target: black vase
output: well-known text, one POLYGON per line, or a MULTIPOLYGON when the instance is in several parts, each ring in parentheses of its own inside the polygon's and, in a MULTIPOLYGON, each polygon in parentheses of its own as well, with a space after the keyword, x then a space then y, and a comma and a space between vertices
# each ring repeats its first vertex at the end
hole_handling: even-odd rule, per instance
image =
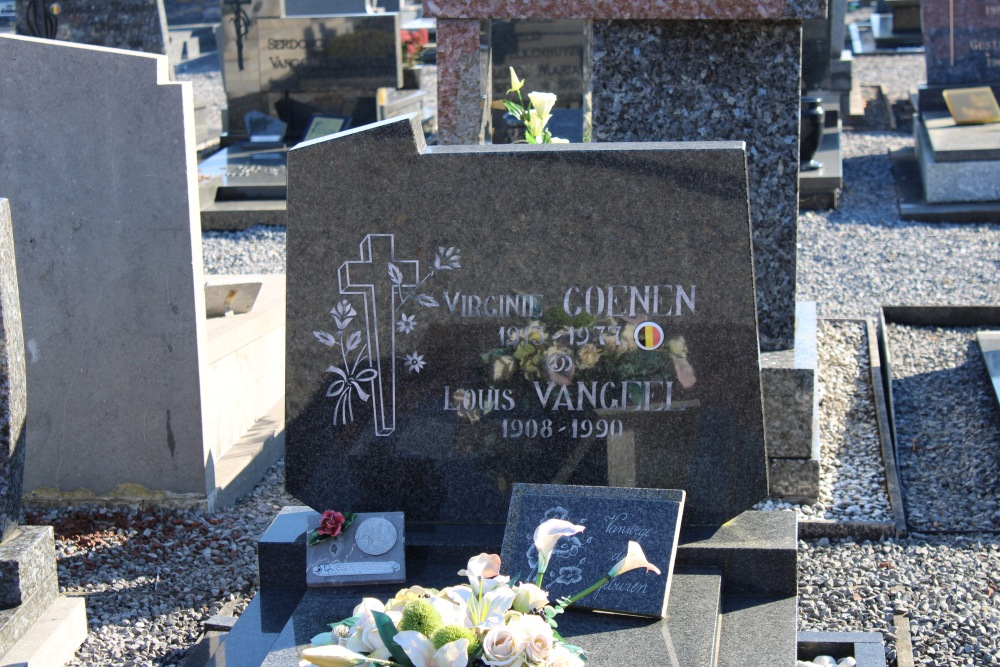
POLYGON ((402 89, 407 90, 417 90, 421 88, 422 65, 418 65, 413 67, 404 67, 402 71, 403 75, 403 84, 402 89))
POLYGON ((825 112, 821 105, 822 97, 803 97, 801 101, 802 107, 800 121, 800 171, 807 171, 821 169, 823 165, 813 159, 822 139, 823 133, 825 112))

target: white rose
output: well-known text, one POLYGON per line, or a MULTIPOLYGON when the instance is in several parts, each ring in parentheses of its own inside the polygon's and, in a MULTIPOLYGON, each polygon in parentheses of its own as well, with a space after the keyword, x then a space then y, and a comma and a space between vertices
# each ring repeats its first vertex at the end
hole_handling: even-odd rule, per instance
POLYGON ((529 662, 534 663, 541 663, 547 660, 553 648, 554 639, 552 629, 545 620, 536 615, 524 615, 516 621, 517 629, 525 636, 525 653, 529 662))
POLYGON ((554 647, 551 653, 546 667, 584 667, 585 663, 583 659, 573 653, 560 644, 554 647))
POLYGON ((512 628, 501 626, 493 628, 487 632, 482 644, 483 654, 483 662, 494 667, 517 667, 524 663, 525 651, 525 638, 523 634, 512 628))
POLYGON ((549 601, 547 593, 543 590, 534 584, 528 583, 520 583, 514 587, 515 597, 512 607, 519 612, 526 613, 547 605, 549 601))

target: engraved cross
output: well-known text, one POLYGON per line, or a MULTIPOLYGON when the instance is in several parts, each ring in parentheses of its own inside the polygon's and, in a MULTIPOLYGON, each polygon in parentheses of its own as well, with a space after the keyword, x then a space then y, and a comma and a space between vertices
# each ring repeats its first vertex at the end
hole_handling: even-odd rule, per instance
POLYGON ((394 236, 390 234, 370 234, 360 243, 360 261, 345 261, 340 267, 338 276, 341 294, 363 294, 369 359, 377 374, 373 393, 375 429, 376 436, 387 436, 395 431, 395 391, 396 369, 394 315, 397 299, 401 297, 400 289, 415 287, 419 282, 419 261, 397 261, 394 252, 394 236), (396 267, 401 275, 394 283, 390 266, 396 267))

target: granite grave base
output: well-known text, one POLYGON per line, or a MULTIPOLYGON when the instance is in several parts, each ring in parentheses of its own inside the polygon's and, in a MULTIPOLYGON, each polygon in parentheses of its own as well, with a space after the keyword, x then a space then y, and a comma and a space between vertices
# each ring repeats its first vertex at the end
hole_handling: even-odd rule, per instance
POLYGON ((913 117, 915 147, 926 199, 930 203, 987 202, 1000 200, 1000 124, 958 126, 947 112, 927 112, 913 117))
MULTIPOLYGON (((688 527, 682 530, 666 619, 653 619, 570 611, 559 617, 559 632, 590 651, 589 667, 638 662, 655 665, 700 666, 750 664, 794 665, 796 650, 796 520, 794 514, 747 511, 721 527, 688 527)), ((260 590, 228 635, 213 637, 212 645, 198 648, 206 667, 238 664, 242 666, 297 667, 300 651, 332 622, 349 616, 362 597, 390 598, 403 585, 376 585, 318 589, 305 587, 305 528, 316 512, 307 507, 285 507, 258 542, 260 590)), ((444 586, 461 582, 457 574, 470 556, 485 551, 498 553, 504 526, 492 525, 475 530, 437 525, 407 525, 407 585, 444 586)))
POLYGON ((885 667, 886 663, 882 633, 866 632, 836 632, 804 631, 798 633, 798 660, 810 660, 820 655, 829 655, 838 660, 847 657, 854 657, 857 667, 885 667))
POLYGON ((977 333, 977 341, 993 387, 998 403, 1000 403, 1000 331, 981 331, 977 333))
POLYGON ((35 622, 56 598, 58 593, 54 535, 51 526, 19 526, 19 532, 0 544, 0 655, 6 653, 35 622))
POLYGON ((980 222, 1000 222, 1000 201, 980 202, 931 203, 925 199, 924 188, 914 147, 906 147, 901 149, 890 151, 893 177, 895 182, 900 218, 904 220, 927 222, 952 222, 957 223, 980 222))
POLYGON ((822 165, 821 169, 799 172, 799 210, 825 210, 839 207, 839 199, 843 186, 843 165, 841 144, 842 122, 840 118, 841 96, 837 93, 823 91, 815 94, 823 99, 823 107, 826 113, 825 126, 820 145, 813 159, 822 165))
POLYGON ((816 339, 817 335, 816 302, 797 302, 796 307, 795 347, 789 350, 761 353, 761 376, 768 455, 770 496, 812 502, 819 496, 819 446, 816 339))

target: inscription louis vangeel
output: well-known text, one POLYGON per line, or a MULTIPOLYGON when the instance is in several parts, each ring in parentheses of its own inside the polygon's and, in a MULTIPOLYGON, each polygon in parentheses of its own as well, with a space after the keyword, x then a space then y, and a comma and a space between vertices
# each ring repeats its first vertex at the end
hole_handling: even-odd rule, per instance
POLYGON ((504 439, 563 437, 577 439, 621 436, 624 425, 613 413, 682 411, 698 404, 690 395, 679 401, 677 393, 692 389, 698 380, 678 323, 697 317, 698 285, 651 281, 645 284, 567 285, 552 294, 461 291, 449 286, 449 276, 463 267, 459 248, 442 246, 427 260, 397 257, 394 234, 369 234, 360 242, 360 258, 344 261, 338 272, 340 290, 331 314, 335 329, 313 331, 316 340, 333 350, 335 362, 325 368, 333 377, 326 396, 334 400, 334 427, 354 421, 354 403, 371 401, 376 436, 390 436, 396 429, 396 391, 399 381, 415 381, 430 361, 408 341, 427 341, 411 334, 421 328, 420 309, 433 309, 435 319, 487 318, 498 322, 495 339, 470 344, 481 362, 479 386, 468 384, 468 371, 461 382, 444 383, 442 409, 473 425, 489 415, 504 439), (507 415, 520 407, 542 415, 538 418, 515 418, 507 415), (443 278, 446 282, 436 290, 429 289, 432 278, 443 278))

